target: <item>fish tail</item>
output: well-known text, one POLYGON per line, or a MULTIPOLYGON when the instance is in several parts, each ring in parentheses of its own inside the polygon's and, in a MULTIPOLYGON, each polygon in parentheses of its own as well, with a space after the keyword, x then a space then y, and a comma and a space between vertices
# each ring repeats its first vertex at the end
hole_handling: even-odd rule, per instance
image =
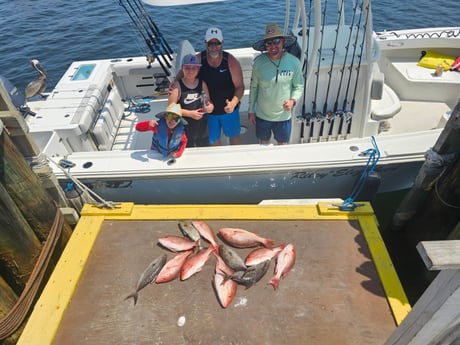
POLYGON ((130 299, 128 298, 133 298, 134 302, 134 305, 136 305, 138 297, 138 292, 135 292, 131 294, 126 297, 125 300, 130 299))
POLYGON ((275 277, 272 278, 268 283, 268 284, 272 285, 275 290, 278 288, 279 284, 279 278, 275 276, 275 277))

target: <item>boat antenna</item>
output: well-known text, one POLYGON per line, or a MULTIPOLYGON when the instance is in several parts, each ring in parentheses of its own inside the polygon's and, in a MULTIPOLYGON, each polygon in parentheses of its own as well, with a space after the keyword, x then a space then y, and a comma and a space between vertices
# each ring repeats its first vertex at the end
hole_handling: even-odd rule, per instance
MULTIPOLYGON (((364 47, 366 35, 366 30, 368 22, 369 12, 369 6, 370 5, 366 6, 366 17, 365 22, 363 26, 362 33, 363 31, 363 36, 361 44, 361 50, 359 56, 358 65, 356 69, 356 77, 354 89, 353 94, 353 98, 351 104, 350 111, 352 115, 354 113, 355 103, 355 99, 357 90, 358 82, 360 71, 361 64, 364 47)), ((352 121, 352 119, 350 116, 347 129, 347 134, 350 134, 352 121)))

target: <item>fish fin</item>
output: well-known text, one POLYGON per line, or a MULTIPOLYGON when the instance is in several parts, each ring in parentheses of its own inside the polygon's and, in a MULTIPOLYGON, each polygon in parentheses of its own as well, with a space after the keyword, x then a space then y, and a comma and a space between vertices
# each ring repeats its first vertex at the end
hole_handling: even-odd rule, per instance
POLYGON ((231 275, 229 275, 221 269, 217 269, 220 271, 218 273, 216 270, 216 274, 218 274, 222 276, 223 276, 224 279, 223 280, 220 285, 222 285, 227 281, 230 279, 231 279, 231 275))

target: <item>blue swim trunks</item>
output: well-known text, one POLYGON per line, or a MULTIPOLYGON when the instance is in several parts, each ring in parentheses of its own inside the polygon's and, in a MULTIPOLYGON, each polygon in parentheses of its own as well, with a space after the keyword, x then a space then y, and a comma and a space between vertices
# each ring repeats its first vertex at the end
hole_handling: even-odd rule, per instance
POLYGON ((275 140, 279 143, 280 142, 284 142, 288 143, 290 139, 291 131, 291 119, 285 121, 275 122, 269 121, 256 117, 256 136, 259 140, 266 141, 270 140, 272 132, 273 132, 275 140))
POLYGON ((228 137, 234 137, 240 135, 240 121, 239 106, 231 113, 219 115, 206 115, 208 123, 209 137, 209 142, 211 145, 221 138, 221 130, 228 137))

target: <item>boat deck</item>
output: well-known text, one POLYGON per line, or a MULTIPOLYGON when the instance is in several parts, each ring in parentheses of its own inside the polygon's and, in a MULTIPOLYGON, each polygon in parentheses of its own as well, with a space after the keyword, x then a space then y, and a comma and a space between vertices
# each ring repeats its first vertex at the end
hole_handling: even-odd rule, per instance
POLYGON ((408 133, 439 128, 443 128, 448 119, 446 116, 451 110, 447 104, 442 102, 425 102, 401 101, 401 110, 393 117, 387 120, 391 127, 386 131, 380 133, 380 135, 398 134, 403 133, 408 133))
MULTIPOLYGON (((162 95, 157 97, 152 101, 144 104, 149 106, 149 111, 145 112, 133 111, 125 111, 125 114, 122 119, 113 142, 112 150, 144 150, 150 148, 151 144, 152 136, 151 132, 144 133, 136 132, 135 127, 138 122, 140 122, 155 119, 156 114, 164 111, 167 103, 167 95, 162 95)), ((249 92, 247 90, 240 106, 240 122, 241 132, 240 136, 241 144, 254 144, 259 143, 255 134, 255 125, 249 125, 247 118, 248 96, 249 92)), ((221 139, 223 144, 229 144, 229 139, 222 133, 221 139)))
MULTIPOLYGON (((38 302, 17 344, 34 344, 40 338, 40 344, 287 344, 383 344, 408 313, 410 308, 379 233, 372 209, 367 203, 353 212, 340 212, 331 204, 290 204, 281 202, 277 204, 245 205, 212 205, 196 206, 186 205, 152 206, 125 204, 119 209, 105 211, 89 205, 84 206, 81 218, 62 256, 38 302), (183 219, 203 219, 216 231, 221 227, 242 228, 274 240, 275 244, 294 243, 297 253, 295 266, 275 290, 267 283, 273 274, 274 262, 263 279, 249 289, 239 286, 235 298, 225 310, 220 305, 211 284, 216 259, 212 256, 201 272, 184 281, 176 280, 169 283, 148 285, 140 291, 137 305, 124 297, 132 293, 143 270, 152 260, 162 254, 167 254, 169 260, 174 254, 158 247, 157 240, 161 236, 181 234, 176 223, 183 219)), ((234 249, 244 258, 249 249, 234 249)))

